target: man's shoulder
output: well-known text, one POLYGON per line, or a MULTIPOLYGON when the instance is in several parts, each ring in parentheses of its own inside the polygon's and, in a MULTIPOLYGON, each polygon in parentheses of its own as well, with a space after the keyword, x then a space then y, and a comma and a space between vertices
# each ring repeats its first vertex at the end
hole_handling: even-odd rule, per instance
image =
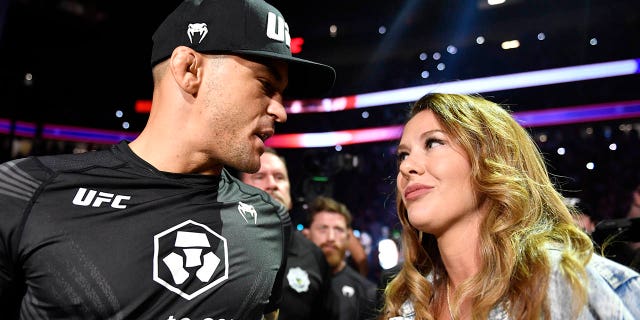
POLYGON ((328 265, 326 261, 325 257, 321 249, 317 245, 307 238, 299 231, 293 230, 291 238, 291 243, 288 253, 290 257, 297 257, 304 260, 312 260, 312 264, 317 266, 324 271, 328 271, 328 265))
POLYGON ((245 183, 233 175, 225 168, 221 174, 221 178, 225 186, 233 190, 234 197, 245 198, 248 202, 249 198, 256 198, 253 200, 266 203, 275 208, 279 211, 287 213, 283 205, 276 201, 265 191, 251 185, 245 183))
POLYGON ((67 154, 36 156, 31 156, 13 160, 0 164, 0 181, 43 181, 54 175, 64 172, 79 172, 102 166, 115 166, 119 165, 123 162, 118 160, 108 151, 97 151, 77 154, 67 154))
POLYGON ((124 161, 116 157, 111 149, 106 150, 90 151, 82 153, 70 154, 49 155, 45 156, 31 157, 36 161, 40 162, 42 165, 50 170, 57 172, 72 171, 80 171, 92 168, 103 167, 117 167, 122 165, 124 161))
MULTIPOLYGON (((291 224, 291 220, 284 206, 270 197, 267 193, 262 190, 249 185, 236 178, 224 168, 220 176, 220 184, 218 190, 218 198, 220 202, 238 203, 248 210, 257 210, 264 213, 269 213, 265 216, 270 218, 266 220, 276 219, 286 226, 287 232, 290 232, 291 224)), ((288 233, 286 235, 290 240, 290 234, 288 233)))
POLYGON ((305 250, 300 252, 307 252, 312 251, 310 252, 317 253, 322 254, 322 252, 320 248, 314 243, 306 237, 300 232, 294 230, 292 236, 292 243, 301 250, 305 250))
POLYGON ((375 283, 359 273, 354 269, 348 265, 341 271, 337 275, 336 273, 336 278, 341 279, 346 282, 348 282, 366 289, 373 288, 377 287, 375 283))

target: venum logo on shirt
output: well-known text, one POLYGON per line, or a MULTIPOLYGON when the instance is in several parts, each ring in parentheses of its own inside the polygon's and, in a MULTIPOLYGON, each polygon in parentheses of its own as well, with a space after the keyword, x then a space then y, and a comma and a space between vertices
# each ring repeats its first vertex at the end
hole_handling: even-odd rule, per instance
POLYGON ((207 226, 191 220, 187 220, 154 236, 153 280, 162 286, 186 299, 190 300, 211 289, 228 279, 229 270, 227 240, 207 226))
POLYGON ((254 224, 257 224, 257 219, 258 215, 254 207, 254 206, 240 202, 238 202, 238 210, 242 218, 248 223, 249 221, 253 221, 254 224))

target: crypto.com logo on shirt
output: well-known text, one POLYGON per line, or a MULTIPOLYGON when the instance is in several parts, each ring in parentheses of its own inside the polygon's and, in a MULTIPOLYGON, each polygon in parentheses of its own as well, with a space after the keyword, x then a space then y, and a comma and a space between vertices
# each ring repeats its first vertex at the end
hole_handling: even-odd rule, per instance
POLYGON ((188 300, 192 299, 214 287, 228 278, 228 257, 227 240, 207 226, 191 220, 187 220, 154 236, 153 280, 164 287, 188 300), (219 256, 214 253, 215 248, 221 248, 216 251, 223 253, 219 256))

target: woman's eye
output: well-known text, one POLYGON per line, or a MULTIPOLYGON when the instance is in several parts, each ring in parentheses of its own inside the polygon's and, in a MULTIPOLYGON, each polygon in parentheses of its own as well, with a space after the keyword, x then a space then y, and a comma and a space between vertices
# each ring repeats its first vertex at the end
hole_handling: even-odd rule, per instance
POLYGON ((439 139, 431 138, 430 138, 426 140, 425 145, 427 149, 431 149, 432 148, 440 145, 444 145, 444 141, 439 139))
POLYGON ((406 152, 401 152, 396 155, 396 157, 398 162, 403 162, 401 161, 405 160, 408 155, 408 153, 406 152))

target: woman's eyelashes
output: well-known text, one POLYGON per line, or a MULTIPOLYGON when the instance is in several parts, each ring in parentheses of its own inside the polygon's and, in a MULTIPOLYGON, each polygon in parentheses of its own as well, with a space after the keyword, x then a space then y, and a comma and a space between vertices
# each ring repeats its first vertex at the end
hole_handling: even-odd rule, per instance
MULTIPOLYGON (((425 138, 424 147, 425 151, 428 151, 432 149, 446 144, 446 142, 444 138, 434 137, 429 137, 425 138)), ((408 157, 410 153, 408 151, 404 150, 398 150, 396 154, 396 158, 398 165, 408 157)))
POLYGON ((399 165, 402 161, 406 159, 406 157, 410 154, 407 152, 398 152, 396 155, 396 159, 399 165))
POLYGON ((443 139, 441 139, 433 137, 430 137, 426 139, 425 144, 425 148, 427 149, 431 149, 440 145, 444 145, 445 143, 443 139))

